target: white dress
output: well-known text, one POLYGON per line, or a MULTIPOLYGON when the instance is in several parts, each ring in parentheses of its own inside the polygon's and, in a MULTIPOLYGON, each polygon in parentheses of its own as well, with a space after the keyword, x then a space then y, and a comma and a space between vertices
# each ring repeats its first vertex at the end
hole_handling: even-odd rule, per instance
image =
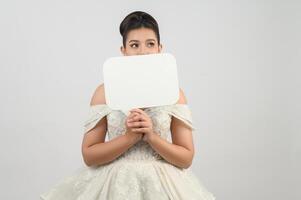
MULTIPOLYGON (((40 199, 45 200, 215 200, 215 196, 205 188, 190 169, 180 168, 167 162, 156 152, 151 147, 147 142, 140 140, 119 157, 109 163, 102 165, 89 167, 85 166, 76 170, 73 174, 63 178, 50 189, 42 194, 40 194, 40 199)), ((152 119, 154 131, 169 142, 171 118, 173 116, 181 120, 195 132, 195 128, 192 124, 192 117, 190 109, 187 104, 175 104, 145 108, 144 110, 152 119)), ((107 133, 110 140, 126 132, 125 121, 127 116, 120 110, 113 110, 105 104, 89 106, 89 116, 84 125, 85 133, 92 129, 105 115, 107 118, 107 133)))

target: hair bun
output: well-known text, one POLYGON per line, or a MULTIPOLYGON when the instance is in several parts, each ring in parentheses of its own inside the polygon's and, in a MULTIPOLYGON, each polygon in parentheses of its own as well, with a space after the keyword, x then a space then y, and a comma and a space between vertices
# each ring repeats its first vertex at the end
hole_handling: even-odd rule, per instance
POLYGON ((127 37, 127 33, 131 30, 144 27, 152 29, 155 33, 157 37, 158 41, 158 43, 160 43, 160 39, 158 23, 156 21, 152 16, 145 12, 141 11, 134 11, 126 16, 122 21, 119 27, 119 31, 121 35, 123 38, 123 43, 125 47, 125 42, 127 37))

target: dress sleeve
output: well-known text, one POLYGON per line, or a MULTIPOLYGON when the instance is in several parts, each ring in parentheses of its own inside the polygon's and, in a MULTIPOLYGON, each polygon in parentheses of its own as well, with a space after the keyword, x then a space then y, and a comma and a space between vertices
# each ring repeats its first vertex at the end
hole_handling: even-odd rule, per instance
POLYGON ((196 130, 196 129, 193 124, 192 118, 192 114, 190 109, 188 105, 186 104, 175 104, 168 108, 168 110, 169 114, 175 117, 183 122, 194 131, 196 130))
POLYGON ((100 104, 98 105, 94 105, 90 106, 89 111, 88 117, 86 121, 84 123, 84 133, 86 133, 96 126, 99 121, 104 117, 109 114, 112 110, 105 104, 100 104))

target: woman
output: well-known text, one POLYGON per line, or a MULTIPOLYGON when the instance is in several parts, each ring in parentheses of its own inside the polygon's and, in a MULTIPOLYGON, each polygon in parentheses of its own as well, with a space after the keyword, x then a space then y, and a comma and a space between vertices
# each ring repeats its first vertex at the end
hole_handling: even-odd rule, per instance
MULTIPOLYGON (((48 192, 41 195, 41 199, 66 200, 76 199, 89 200, 141 200, 214 200, 215 198, 200 182, 192 172, 188 169, 192 163, 194 152, 194 148, 191 131, 195 130, 192 124, 191 114, 184 92, 179 88, 180 95, 177 104, 153 107, 142 109, 133 109, 128 117, 118 110, 113 110, 106 105, 103 83, 95 91, 91 100, 89 117, 85 123, 85 132, 82 144, 82 156, 87 167, 80 169, 71 176, 65 178, 48 192), (167 141, 168 133, 172 138, 172 143, 167 141), (106 132, 109 140, 105 142, 106 132)), ((123 44, 121 51, 124 56, 160 53, 162 48, 158 25, 154 18, 145 12, 138 11, 128 14, 120 25, 120 32, 123 38, 123 44)))

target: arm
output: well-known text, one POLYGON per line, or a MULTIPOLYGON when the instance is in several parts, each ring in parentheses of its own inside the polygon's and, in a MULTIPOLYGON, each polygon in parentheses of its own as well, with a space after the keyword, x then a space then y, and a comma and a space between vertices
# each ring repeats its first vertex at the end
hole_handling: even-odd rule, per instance
MULTIPOLYGON (((115 159, 125 152, 128 149, 141 139, 142 135, 131 132, 127 129, 124 135, 117 136, 117 137, 105 143, 105 138, 107 130, 107 118, 105 117, 97 123, 95 127, 85 134, 82 143, 82 153, 83 159, 87 166, 97 165, 101 165, 109 162, 115 159)), ((98 86, 91 100, 90 105, 101 104, 105 104, 104 88, 104 84, 98 86)))
MULTIPOLYGON (((162 138, 158 135, 156 134, 152 134, 147 140, 151 147, 157 152, 167 161, 177 166, 185 169, 189 167, 192 163, 193 158, 194 154, 194 151, 188 148, 184 145, 180 145, 171 143, 162 138)), ((186 133, 179 133, 182 134, 188 134, 186 133)), ((188 137, 189 139, 189 134, 188 137)))
POLYGON ((87 146, 83 145, 82 151, 84 160, 87 166, 98 165, 106 164, 106 163, 110 162, 118 157, 122 154, 128 149, 141 139, 141 136, 137 134, 133 133, 126 133, 125 135, 121 135, 107 142, 102 142, 94 144, 95 145, 87 146))
MULTIPOLYGON (((167 161, 179 167, 184 168, 189 168, 192 163, 193 158, 194 154, 194 147, 193 143, 192 132, 190 128, 185 125, 182 121, 174 117, 172 117, 171 125, 172 143, 169 142, 164 139, 162 139, 159 135, 155 134, 149 134, 146 139, 153 149, 157 152, 167 161)), ((186 104, 187 102, 186 98, 182 90, 180 88, 180 97, 178 103, 182 104, 186 104)))

